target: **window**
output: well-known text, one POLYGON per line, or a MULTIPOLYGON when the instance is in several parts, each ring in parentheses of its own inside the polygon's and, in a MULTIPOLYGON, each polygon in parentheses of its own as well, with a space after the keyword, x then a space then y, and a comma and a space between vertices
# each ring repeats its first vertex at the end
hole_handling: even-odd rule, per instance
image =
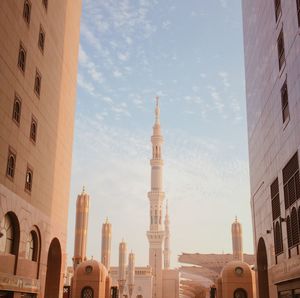
POLYGON ((300 0, 296 0, 297 8, 298 22, 299 28, 300 26, 300 0))
POLYGON ((33 117, 32 117, 30 129, 30 139, 35 143, 36 143, 37 133, 37 120, 33 117))
POLYGON ((287 216, 287 232, 288 242, 288 246, 289 248, 293 246, 292 236, 291 223, 290 216, 287 216))
POLYGON ((32 188, 33 174, 32 168, 31 170, 28 166, 27 168, 25 180, 25 190, 29 192, 31 192, 32 188))
POLYGON ((275 221, 277 222, 273 224, 274 232, 274 240, 275 254, 276 256, 282 253, 283 252, 283 248, 282 231, 281 222, 279 221, 275 221))
POLYGON ((272 212, 273 222, 274 240, 275 254, 276 256, 281 253, 283 252, 283 243, 282 236, 281 217, 280 202, 279 191, 279 187, 278 178, 276 178, 270 187, 271 193, 272 212))
POLYGON ((48 5, 48 0, 42 0, 44 6, 47 11, 48 5))
POLYGON ((85 287, 84 289, 83 287, 81 294, 81 298, 93 298, 94 296, 93 289, 89 287, 85 287))
POLYGON ((38 42, 38 46, 43 53, 44 51, 45 37, 45 33, 42 27, 40 27, 38 42))
POLYGON ((14 253, 13 252, 14 230, 13 224, 11 219, 9 215, 7 213, 2 221, 1 220, 0 227, 0 231, 3 235, 0 239, 0 252, 10 254, 14 253))
POLYGON ((21 70, 24 74, 25 71, 26 61, 26 51, 23 46, 21 42, 20 45, 18 59, 18 65, 21 70))
POLYGON ((27 24, 31 23, 30 22, 31 8, 31 3, 27 0, 24 1, 23 13, 23 17, 27 24))
POLYGON ((278 56, 279 65, 279 69, 280 71, 285 61, 285 57, 284 40, 283 31, 282 29, 277 40, 278 56))
POLYGON ((239 288, 241 289, 236 289, 234 292, 234 298, 247 298, 248 296, 247 297, 247 292, 243 289, 239 288))
POLYGON ((282 114, 283 124, 289 117, 289 111, 288 100, 288 96, 287 81, 285 81, 281 89, 281 100, 282 110, 282 114))
POLYGON ((300 196, 300 188, 299 169, 298 156, 297 151, 284 168, 282 172, 283 174, 284 195, 285 207, 287 209, 297 201, 300 196))
POLYGON ((7 168, 6 173, 7 177, 8 177, 12 179, 14 178, 16 162, 16 155, 15 151, 11 148, 9 148, 7 164, 7 168))
POLYGON ((291 228, 292 240, 292 244, 293 246, 298 244, 299 242, 299 235, 298 218, 296 209, 295 206, 292 210, 291 215, 291 228))
POLYGON ((37 261, 38 259, 38 239, 37 234, 36 232, 32 230, 29 234, 26 244, 26 259, 33 261, 37 261))
POLYGON ((37 70, 36 73, 34 86, 34 90, 37 95, 40 96, 41 88, 41 76, 39 72, 37 70))
POLYGON ((275 15, 276 21, 277 23, 277 19, 278 20, 281 13, 281 0, 274 0, 275 11, 275 15))
POLYGON ((21 101, 19 97, 17 96, 16 95, 14 101, 13 110, 12 119, 18 124, 20 123, 21 111, 21 101))

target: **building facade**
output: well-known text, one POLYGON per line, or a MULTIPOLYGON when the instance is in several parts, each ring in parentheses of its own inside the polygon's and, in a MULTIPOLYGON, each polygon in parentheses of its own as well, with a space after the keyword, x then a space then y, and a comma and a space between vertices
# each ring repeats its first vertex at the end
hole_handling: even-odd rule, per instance
POLYGON ((63 286, 63 272, 66 253, 66 240, 71 163, 76 90, 81 0, 1 0, 0 5, 0 297, 61 297, 63 286))
POLYGON ((251 194, 251 201, 257 276, 257 293, 260 298, 271 297, 300 297, 300 192, 299 169, 300 129, 300 22, 300 0, 270 0, 264 1, 243 0, 243 14, 245 65, 249 151, 251 194))

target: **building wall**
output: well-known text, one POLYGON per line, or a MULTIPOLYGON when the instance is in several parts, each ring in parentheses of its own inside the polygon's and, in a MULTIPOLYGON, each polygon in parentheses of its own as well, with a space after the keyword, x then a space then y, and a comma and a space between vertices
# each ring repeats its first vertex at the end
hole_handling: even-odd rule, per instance
MULTIPOLYGON (((274 234, 271 201, 270 185, 278 176, 281 218, 286 218, 289 211, 285 209, 284 198, 282 170, 293 155, 300 149, 300 83, 299 79, 300 73, 300 40, 296 0, 281 1, 282 12, 276 22, 275 14, 274 1, 243 0, 243 14, 246 84, 247 110, 249 149, 252 215, 254 231, 254 245, 256 253, 259 239, 263 239, 266 246, 269 273, 270 297, 277 297, 277 288, 273 285, 285 280, 290 280, 298 276, 300 263, 299 255, 299 244, 297 249, 288 250, 286 222, 282 222, 283 252, 275 257, 274 242, 274 234), (289 119, 283 123, 281 99, 281 89, 286 78, 288 90, 289 119), (283 31, 286 62, 279 71, 277 40, 282 29, 283 31)), ((299 207, 299 199, 295 204, 299 207)))
MULTIPOLYGON (((44 296, 44 289, 48 251, 51 240, 57 238, 60 244, 64 261, 66 252, 66 240, 71 162, 76 90, 77 64, 81 7, 81 0, 50 0, 46 10, 41 1, 31 1, 31 14, 29 26, 23 18, 23 0, 2 0, 0 4, 0 222, 7 211, 13 211, 16 215, 21 226, 20 237, 20 243, 16 273, 22 276, 27 276, 28 264, 24 259, 24 252, 27 236, 33 226, 37 226, 41 233, 41 256, 39 264, 39 277, 36 282, 40 284, 40 297, 44 296), (16 154, 16 165, 14 179, 9 179, 6 175, 7 160, 9 147, 13 148, 16 154), (13 106, 15 94, 19 96, 22 102, 20 124, 18 125, 12 120, 13 106), (17 64, 20 42, 26 50, 26 64, 25 73, 21 72, 17 64), (25 175, 28 164, 33 171, 32 192, 25 191, 25 175), (32 115, 37 121, 37 136, 36 143, 31 142, 29 135, 32 115), (42 76, 40 97, 34 93, 34 81, 37 69, 42 76), (43 53, 38 46, 38 36, 41 25, 45 34, 45 45, 43 53)), ((0 254, 3 260, 11 257, 0 254)), ((0 265, 0 276, 3 271, 0 265)), ((61 286, 63 281, 61 277, 61 286)))
POLYGON ((162 282, 163 292, 163 298, 179 298, 179 271, 177 270, 163 270, 163 278, 162 282))

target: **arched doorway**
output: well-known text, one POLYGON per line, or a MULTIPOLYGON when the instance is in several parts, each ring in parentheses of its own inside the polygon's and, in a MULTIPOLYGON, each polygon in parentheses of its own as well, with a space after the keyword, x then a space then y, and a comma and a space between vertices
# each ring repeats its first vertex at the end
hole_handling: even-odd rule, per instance
POLYGON ((238 289, 236 289, 234 293, 234 298, 245 298, 249 297, 247 295, 247 293, 244 289, 240 288, 238 289))
POLYGON ((61 264, 61 247, 58 239, 54 238, 51 243, 49 249, 48 253, 47 266, 46 280, 45 287, 45 296, 43 297, 48 298, 59 297, 60 284, 61 264))
POLYGON ((269 292, 268 271, 268 266, 267 253, 264 239, 260 238, 258 243, 257 254, 257 261, 258 279, 258 283, 259 297, 262 298, 269 298, 269 292))

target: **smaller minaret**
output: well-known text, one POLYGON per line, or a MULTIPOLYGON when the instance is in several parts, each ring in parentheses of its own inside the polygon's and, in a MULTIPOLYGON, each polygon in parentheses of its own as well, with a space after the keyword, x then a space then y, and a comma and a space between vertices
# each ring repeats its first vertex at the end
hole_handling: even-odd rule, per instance
POLYGON ((102 239, 101 256, 101 260, 102 264, 106 267, 109 272, 110 269, 110 265, 111 247, 112 227, 112 226, 108 221, 108 219, 106 219, 106 221, 102 226, 102 239))
POLYGON ((123 297, 124 288, 126 283, 126 270, 127 264, 126 266, 127 252, 127 244, 126 244, 123 239, 122 241, 119 245, 119 276, 118 283, 119 287, 120 297, 123 297))
POLYGON ((76 207, 76 218, 75 233, 74 250, 73 265, 75 271, 77 265, 86 260, 86 249, 87 239, 88 225, 89 203, 89 195, 85 191, 84 186, 82 192, 77 198, 76 207))
POLYGON ((134 253, 131 252, 129 255, 128 273, 128 284, 129 298, 131 298, 133 293, 135 278, 135 257, 134 253))
POLYGON ((241 223, 238 222, 237 217, 236 217, 234 222, 232 224, 232 229, 231 227, 232 235, 232 239, 233 255, 233 259, 236 260, 243 261, 243 252, 242 233, 242 227, 241 223))
POLYGON ((170 253, 171 255, 170 248, 170 228, 169 230, 170 223, 168 211, 168 202, 167 200, 166 208, 166 212, 164 224, 165 226, 165 231, 164 248, 164 269, 170 269, 170 253))

